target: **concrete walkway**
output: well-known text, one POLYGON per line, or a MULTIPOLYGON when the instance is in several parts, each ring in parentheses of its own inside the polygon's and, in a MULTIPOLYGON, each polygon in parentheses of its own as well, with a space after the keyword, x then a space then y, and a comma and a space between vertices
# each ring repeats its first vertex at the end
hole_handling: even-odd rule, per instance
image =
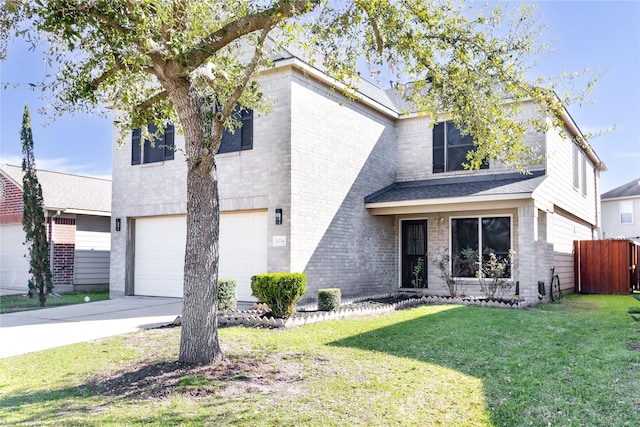
POLYGON ((182 312, 182 299, 176 298, 146 297, 131 296, 102 301, 0 315, 0 359, 12 356, 126 333, 170 323, 182 312))

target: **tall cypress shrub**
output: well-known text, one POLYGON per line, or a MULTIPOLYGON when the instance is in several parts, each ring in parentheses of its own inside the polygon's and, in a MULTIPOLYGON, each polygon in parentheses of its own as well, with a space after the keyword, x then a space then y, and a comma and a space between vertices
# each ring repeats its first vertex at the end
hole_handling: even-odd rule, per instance
POLYGON ((21 133, 21 137, 23 157, 22 167, 23 175, 23 217, 22 222, 25 233, 29 256, 31 277, 28 282, 29 296, 33 298, 37 293, 40 307, 44 307, 47 295, 53 288, 49 256, 49 248, 45 223, 44 205, 41 185, 37 179, 33 149, 34 145, 31 126, 31 119, 28 105, 25 105, 21 133))

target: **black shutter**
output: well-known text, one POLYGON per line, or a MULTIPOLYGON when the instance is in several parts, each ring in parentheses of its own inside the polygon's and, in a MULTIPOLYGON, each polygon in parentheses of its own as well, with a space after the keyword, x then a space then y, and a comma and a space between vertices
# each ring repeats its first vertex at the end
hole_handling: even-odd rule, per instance
POLYGON ((244 109, 242 112, 242 117, 241 140, 241 150, 249 150, 253 148, 253 110, 244 109))
POLYGON ((141 163, 141 145, 140 147, 141 130, 139 128, 132 130, 132 138, 131 165, 137 165, 141 163))
POLYGON ((432 134, 433 156, 433 173, 441 173, 445 171, 445 143, 444 139, 445 135, 445 122, 439 122, 434 126, 432 134))
POLYGON ((174 160, 175 137, 174 139, 175 130, 173 125, 168 125, 165 130, 164 137, 164 160, 174 160))

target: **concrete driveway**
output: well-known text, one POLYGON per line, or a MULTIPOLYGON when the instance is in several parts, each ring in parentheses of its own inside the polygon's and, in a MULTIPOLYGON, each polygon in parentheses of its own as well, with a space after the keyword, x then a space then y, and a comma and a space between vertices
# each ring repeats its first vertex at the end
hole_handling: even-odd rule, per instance
POLYGON ((121 334, 168 324, 181 314, 183 300, 178 298, 144 297, 132 296, 102 301, 0 315, 0 359, 12 356, 121 334))

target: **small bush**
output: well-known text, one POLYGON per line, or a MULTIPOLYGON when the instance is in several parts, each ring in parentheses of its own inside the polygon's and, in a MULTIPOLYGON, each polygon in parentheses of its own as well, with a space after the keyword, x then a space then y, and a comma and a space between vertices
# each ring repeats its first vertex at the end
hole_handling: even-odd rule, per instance
POLYGON ((272 313, 276 317, 290 317, 295 311, 295 305, 304 295, 306 291, 306 275, 302 273, 265 273, 251 277, 251 284, 252 294, 262 302, 268 305, 272 313))
POLYGON ((341 290, 338 288, 328 288, 324 289, 318 289, 318 310, 323 311, 329 311, 338 310, 341 305, 341 290))
POLYGON ((217 305, 219 313, 223 314, 231 312, 235 310, 237 306, 237 297, 236 293, 237 285, 237 281, 233 279, 224 278, 220 278, 218 281, 218 301, 217 305))

